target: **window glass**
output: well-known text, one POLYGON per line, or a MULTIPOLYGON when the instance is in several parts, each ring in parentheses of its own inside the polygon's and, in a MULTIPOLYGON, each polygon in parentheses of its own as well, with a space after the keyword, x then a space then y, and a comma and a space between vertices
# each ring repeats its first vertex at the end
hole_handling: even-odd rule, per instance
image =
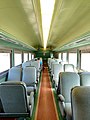
POLYGON ((69 63, 75 65, 73 66, 77 67, 77 53, 69 53, 69 63))
POLYGON ((63 61, 66 62, 67 62, 67 53, 63 53, 63 61))
POLYGON ((34 54, 32 54, 32 59, 34 59, 34 54))
POLYGON ((58 59, 61 60, 61 53, 58 54, 58 59))
POLYGON ((24 53, 24 62, 28 61, 28 53, 24 53))
POLYGON ((50 57, 53 58, 53 53, 52 54, 51 52, 50 57))
POLYGON ((90 53, 81 53, 81 69, 85 70, 90 72, 90 53))
POLYGON ((0 53, 0 72, 2 72, 6 70, 10 69, 10 53, 0 53))
POLYGON ((29 60, 31 60, 31 53, 29 53, 29 60))
POLYGON ((15 66, 16 66, 22 63, 22 58, 21 53, 15 53, 15 66))

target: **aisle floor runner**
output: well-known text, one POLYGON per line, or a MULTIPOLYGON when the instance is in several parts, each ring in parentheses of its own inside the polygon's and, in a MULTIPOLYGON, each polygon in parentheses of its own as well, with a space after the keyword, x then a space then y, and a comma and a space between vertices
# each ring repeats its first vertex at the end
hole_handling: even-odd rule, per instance
POLYGON ((48 68, 46 67, 44 67, 42 75, 42 78, 40 88, 38 100, 37 110, 36 111, 35 120, 58 120, 58 116, 55 103, 54 98, 53 92, 50 84, 50 80, 48 72, 48 68))

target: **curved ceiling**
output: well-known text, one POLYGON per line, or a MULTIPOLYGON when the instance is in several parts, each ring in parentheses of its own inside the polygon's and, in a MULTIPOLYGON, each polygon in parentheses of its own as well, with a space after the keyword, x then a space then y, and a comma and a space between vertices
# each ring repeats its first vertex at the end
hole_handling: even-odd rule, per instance
POLYGON ((40 8, 39 1, 37 1, 37 6, 30 0, 0 0, 0 31, 3 31, 9 34, 10 34, 16 38, 17 40, 22 42, 23 43, 24 43, 29 46, 29 45, 33 47, 37 48, 37 46, 43 47, 43 42, 41 38, 42 38, 41 27, 41 20, 40 13, 38 12, 40 8), (35 11, 37 11, 37 13, 36 13, 35 11), (35 10, 34 8, 35 6, 35 10), (37 14, 37 16, 35 15, 37 14))
MULTIPOLYGON (((41 13, 40 0, 0 0, 0 32, 3 32, 4 30, 4 33, 9 35, 10 36, 18 42, 20 42, 28 46, 29 47, 37 49, 38 48, 43 48, 44 44, 43 40, 42 25, 41 13)), ((78 41, 82 39, 85 39, 86 36, 89 36, 88 41, 89 44, 90 42, 90 0, 56 0, 55 2, 55 6, 53 15, 47 43, 47 48, 49 48, 55 51, 59 51, 66 48, 66 45, 69 45, 68 48, 69 49, 70 44, 73 43, 75 47, 75 41, 78 41)), ((85 43, 81 44, 82 45, 86 44, 85 43)))
POLYGON ((60 48, 61 47, 73 41, 78 39, 79 37, 88 33, 89 31, 90 33, 90 0, 62 0, 63 1, 57 0, 56 2, 54 14, 51 27, 48 43, 48 45, 53 45, 53 47, 55 50, 59 50, 60 48))

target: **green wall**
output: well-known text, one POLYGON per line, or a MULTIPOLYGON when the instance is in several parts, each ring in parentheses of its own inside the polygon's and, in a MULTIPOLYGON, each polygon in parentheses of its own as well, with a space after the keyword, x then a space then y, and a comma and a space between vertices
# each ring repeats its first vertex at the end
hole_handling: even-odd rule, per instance
POLYGON ((38 57, 42 57, 43 60, 46 60, 51 57, 51 51, 45 51, 37 50, 39 51, 35 52, 35 57, 37 58, 38 57))

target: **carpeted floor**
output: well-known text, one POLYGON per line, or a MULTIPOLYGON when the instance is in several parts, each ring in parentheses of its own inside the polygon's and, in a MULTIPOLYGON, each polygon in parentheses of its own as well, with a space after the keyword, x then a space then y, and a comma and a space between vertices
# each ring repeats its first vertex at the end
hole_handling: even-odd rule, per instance
POLYGON ((47 65, 44 61, 44 66, 42 74, 42 78, 41 82, 39 95, 37 109, 35 117, 35 120, 58 120, 58 116, 55 104, 54 97, 50 83, 50 78, 49 78, 47 65))

